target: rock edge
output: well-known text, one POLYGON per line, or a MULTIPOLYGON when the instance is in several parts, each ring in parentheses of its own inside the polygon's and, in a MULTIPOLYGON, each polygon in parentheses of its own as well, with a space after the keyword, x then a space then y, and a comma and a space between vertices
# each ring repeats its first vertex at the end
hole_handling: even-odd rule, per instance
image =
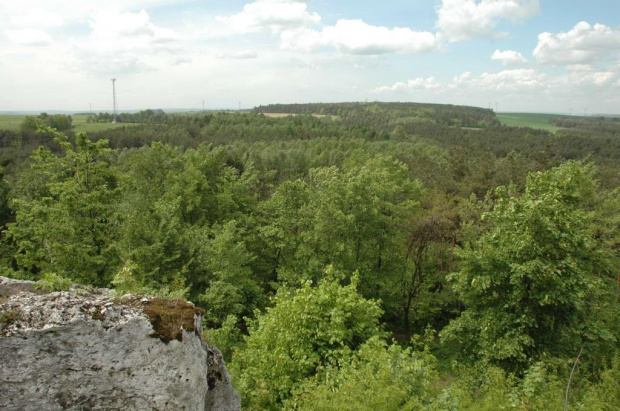
POLYGON ((164 300, 146 296, 115 296, 110 290, 78 287, 70 291, 46 293, 35 288, 34 282, 0 278, 0 409, 12 410, 111 409, 130 410, 134 409, 230 411, 240 410, 240 398, 232 386, 220 351, 206 343, 200 335, 202 310, 183 300, 164 300))

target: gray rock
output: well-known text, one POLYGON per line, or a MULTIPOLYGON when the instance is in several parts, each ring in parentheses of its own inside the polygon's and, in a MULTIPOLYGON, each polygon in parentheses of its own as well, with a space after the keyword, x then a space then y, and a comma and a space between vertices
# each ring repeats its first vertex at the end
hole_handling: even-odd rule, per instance
POLYGON ((0 410, 111 410, 185 410, 232 411, 240 409, 240 399, 230 383, 230 379, 219 350, 207 344, 199 334, 199 309, 184 301, 173 302, 142 296, 116 297, 107 290, 57 292, 41 295, 32 293, 32 284, 19 286, 19 281, 0 278, 0 294, 5 300, 0 307, 0 410))
POLYGON ((10 296, 16 295, 20 292, 28 292, 40 294, 44 294, 46 291, 35 289, 35 283, 31 281, 24 281, 11 279, 3 277, 0 277, 0 305, 6 302, 10 296))

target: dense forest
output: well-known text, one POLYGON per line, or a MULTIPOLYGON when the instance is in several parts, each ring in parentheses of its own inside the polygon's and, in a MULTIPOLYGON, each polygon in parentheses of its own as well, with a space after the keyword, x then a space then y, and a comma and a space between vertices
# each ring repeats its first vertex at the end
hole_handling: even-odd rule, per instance
MULTIPOLYGON (((620 123, 619 119, 557 117, 551 121, 562 129, 554 134, 541 130, 501 126, 492 110, 459 106, 406 103, 345 103, 259 106, 249 113, 219 112, 169 115, 159 110, 119 115, 122 121, 140 123, 84 135, 71 132, 70 123, 60 132, 48 116, 30 117, 20 131, 0 130, 0 275, 33 280, 57 290, 72 282, 115 289, 119 293, 149 293, 171 298, 186 298, 205 309, 205 337, 222 350, 246 410, 565 410, 620 410, 620 123), (264 113, 295 114, 275 118, 264 113)), ((93 122, 112 120, 105 112, 91 117, 93 122)))

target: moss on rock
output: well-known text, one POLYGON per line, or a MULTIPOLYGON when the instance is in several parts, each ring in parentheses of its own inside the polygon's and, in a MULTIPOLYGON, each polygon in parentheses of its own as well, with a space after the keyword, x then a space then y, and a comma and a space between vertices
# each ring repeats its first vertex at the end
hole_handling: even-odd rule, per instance
POLYGON ((140 301, 142 310, 147 316, 153 326, 154 332, 151 336, 159 338, 166 343, 175 339, 182 342, 182 330, 189 331, 195 331, 196 325, 196 317, 204 315, 205 311, 184 300, 178 299, 171 300, 160 298, 141 299, 140 301))

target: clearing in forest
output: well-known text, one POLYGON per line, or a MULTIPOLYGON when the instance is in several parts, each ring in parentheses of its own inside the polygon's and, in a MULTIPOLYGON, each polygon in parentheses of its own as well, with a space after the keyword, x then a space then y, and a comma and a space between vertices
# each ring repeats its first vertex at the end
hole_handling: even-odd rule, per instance
POLYGON ((561 128, 556 126, 555 126, 550 123, 551 118, 561 116, 557 114, 535 113, 498 113, 496 116, 498 120, 502 123, 502 125, 514 127, 527 127, 546 130, 554 133, 561 128))

